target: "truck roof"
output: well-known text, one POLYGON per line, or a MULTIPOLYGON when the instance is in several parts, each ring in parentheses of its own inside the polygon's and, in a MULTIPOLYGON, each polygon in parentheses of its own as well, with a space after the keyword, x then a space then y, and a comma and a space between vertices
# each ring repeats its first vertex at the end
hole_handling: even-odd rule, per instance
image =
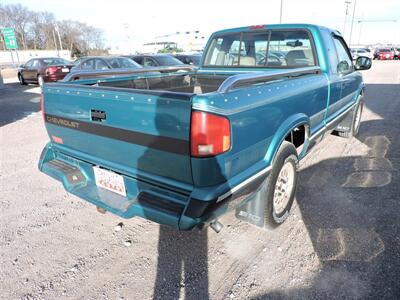
POLYGON ((341 36, 341 34, 339 31, 322 26, 313 24, 301 23, 295 23, 291 24, 265 24, 253 25, 242 27, 233 28, 221 30, 214 33, 213 35, 217 35, 222 34, 239 32, 256 30, 261 29, 289 29, 293 28, 310 29, 322 30, 322 29, 331 31, 331 32, 341 36))

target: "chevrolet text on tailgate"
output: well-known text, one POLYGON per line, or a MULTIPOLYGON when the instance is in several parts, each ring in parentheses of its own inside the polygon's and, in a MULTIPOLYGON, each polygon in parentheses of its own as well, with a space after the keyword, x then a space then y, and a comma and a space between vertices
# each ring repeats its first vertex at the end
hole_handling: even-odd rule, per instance
POLYGON ((339 136, 350 138, 358 133, 363 106, 364 86, 361 74, 357 70, 370 69, 372 60, 361 56, 353 63, 349 49, 339 32, 318 26, 305 24, 282 24, 245 27, 220 31, 213 34, 208 42, 199 69, 178 72, 126 73, 105 77, 93 78, 82 76, 77 80, 46 84, 43 89, 42 108, 46 128, 50 138, 40 157, 39 169, 62 183, 67 191, 121 217, 128 218, 138 216, 182 230, 209 225, 218 231, 221 225, 216 218, 235 208, 237 217, 262 227, 275 227, 287 218, 293 202, 297 183, 298 163, 315 143, 334 130, 339 136))

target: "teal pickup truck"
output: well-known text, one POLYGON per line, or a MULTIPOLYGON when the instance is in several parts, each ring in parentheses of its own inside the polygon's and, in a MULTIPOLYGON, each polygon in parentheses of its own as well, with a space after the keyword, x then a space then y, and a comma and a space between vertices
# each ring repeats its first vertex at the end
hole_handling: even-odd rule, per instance
POLYGON ((39 163, 39 170, 62 183, 68 192, 94 204, 101 210, 111 212, 125 218, 138 216, 182 230, 210 225, 219 231, 218 217, 234 208, 237 216, 260 226, 275 227, 287 218, 293 202, 296 188, 298 163, 308 152, 311 146, 333 131, 344 137, 352 137, 358 133, 363 105, 364 86, 361 74, 357 70, 370 69, 371 59, 359 56, 354 63, 347 45, 339 32, 324 27, 305 24, 260 25, 217 31, 209 38, 199 69, 176 72, 139 74, 123 74, 98 78, 80 76, 78 80, 46 84, 43 89, 42 104, 43 117, 50 140, 42 152, 39 163))

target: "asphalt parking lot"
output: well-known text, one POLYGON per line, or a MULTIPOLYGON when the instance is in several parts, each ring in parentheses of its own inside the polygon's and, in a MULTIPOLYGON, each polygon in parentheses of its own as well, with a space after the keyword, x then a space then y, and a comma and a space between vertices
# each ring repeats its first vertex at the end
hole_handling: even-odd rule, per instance
POLYGON ((262 230, 237 220, 230 214, 221 219, 224 229, 218 234, 210 230, 186 232, 178 232, 139 218, 125 220, 110 214, 100 215, 93 206, 65 192, 60 184, 37 170, 37 162, 41 151, 48 139, 40 112, 39 91, 35 86, 20 86, 11 79, 6 81, 5 89, 0 90, 0 152, 0 299, 288 299, 398 299, 400 294, 400 176, 400 61, 374 61, 372 69, 363 73, 366 83, 366 100, 359 136, 350 140, 331 135, 315 147, 301 163, 300 183, 291 217, 280 227, 272 231, 262 230))

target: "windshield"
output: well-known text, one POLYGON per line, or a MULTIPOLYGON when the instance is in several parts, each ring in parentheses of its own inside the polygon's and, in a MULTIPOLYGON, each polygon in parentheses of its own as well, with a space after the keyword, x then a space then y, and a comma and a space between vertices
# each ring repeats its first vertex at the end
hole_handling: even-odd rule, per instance
POLYGON ((179 65, 183 65, 183 63, 175 57, 169 56, 165 55, 167 56, 158 56, 154 57, 159 63, 162 66, 170 66, 179 65))
POLYGON ((131 59, 123 57, 112 57, 110 58, 106 58, 109 63, 112 67, 113 68, 140 68, 142 67, 131 59))
POLYGON ((273 31, 232 33, 214 37, 211 42, 206 54, 204 65, 206 67, 254 67, 263 68, 267 67, 278 68, 296 68, 316 65, 311 42, 308 32, 304 30, 271 30, 273 31))
POLYGON ((68 65, 72 63, 64 59, 60 58, 44 58, 46 59, 42 59, 43 64, 47 66, 54 65, 68 65))
POLYGON ((392 50, 388 49, 381 49, 378 51, 383 52, 389 52, 392 50))

